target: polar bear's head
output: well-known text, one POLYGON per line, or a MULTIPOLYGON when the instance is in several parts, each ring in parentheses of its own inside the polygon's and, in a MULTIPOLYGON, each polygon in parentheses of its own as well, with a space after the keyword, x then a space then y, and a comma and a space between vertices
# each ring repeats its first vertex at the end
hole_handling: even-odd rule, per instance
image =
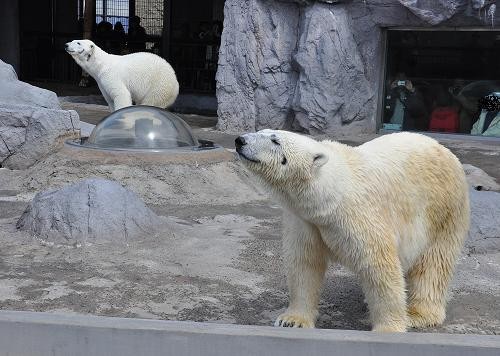
POLYGON ((84 62, 89 61, 94 53, 96 46, 92 41, 88 40, 74 40, 65 44, 65 50, 78 62, 84 62))
POLYGON ((268 129, 253 133, 249 133, 239 136, 235 141, 236 150, 244 163, 247 167, 271 185, 278 184, 299 182, 311 179, 328 160, 328 156, 323 145, 317 141, 305 136, 286 131, 274 130, 266 130, 268 129))

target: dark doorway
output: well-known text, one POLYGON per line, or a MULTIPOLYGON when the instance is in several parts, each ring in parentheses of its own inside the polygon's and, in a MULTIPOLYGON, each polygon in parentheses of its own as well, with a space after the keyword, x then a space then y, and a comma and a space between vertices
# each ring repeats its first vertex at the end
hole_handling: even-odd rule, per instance
POLYGON ((197 93, 215 93, 215 79, 222 28, 224 0, 207 1, 187 0, 172 0, 170 21, 171 25, 169 58, 178 76, 182 92, 197 93))
POLYGON ((78 16, 78 0, 39 0, 35 1, 21 0, 19 4, 20 24, 20 47, 21 69, 20 76, 22 80, 37 81, 50 80, 64 82, 77 82, 81 72, 79 68, 64 50, 64 43, 80 37, 82 29, 78 16))

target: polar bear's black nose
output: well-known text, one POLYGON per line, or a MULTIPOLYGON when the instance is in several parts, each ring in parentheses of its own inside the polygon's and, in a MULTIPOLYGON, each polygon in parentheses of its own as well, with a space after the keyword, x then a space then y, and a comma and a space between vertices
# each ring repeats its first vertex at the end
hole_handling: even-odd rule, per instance
POLYGON ((240 136, 235 139, 235 145, 236 149, 239 149, 246 144, 246 142, 243 136, 240 136))
POLYGON ((67 42, 65 45, 65 49, 66 49, 70 46, 69 45, 67 42))

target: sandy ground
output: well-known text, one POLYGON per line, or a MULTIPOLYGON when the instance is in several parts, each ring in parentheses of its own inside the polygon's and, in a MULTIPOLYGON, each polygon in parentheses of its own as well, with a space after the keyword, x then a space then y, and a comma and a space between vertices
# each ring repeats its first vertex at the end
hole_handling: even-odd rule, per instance
MULTIPOLYGON (((0 169, 0 309, 27 310, 177 320, 205 321, 227 323, 270 325, 287 304, 285 273, 281 266, 280 208, 273 203, 236 161, 191 165, 138 162, 122 163, 81 161, 61 149, 25 172, 0 169), (35 240, 15 229, 15 223, 34 194, 38 191, 94 176, 113 179, 137 193, 162 219, 162 231, 143 240, 124 243, 96 243, 79 247, 62 245, 51 246, 35 240)), ((500 334, 500 252, 470 254, 467 249, 461 257, 451 290, 447 319, 443 326, 428 331, 462 333, 500 334)), ((367 309, 357 280, 350 272, 338 266, 331 266, 324 284, 317 327, 369 330, 367 309)), ((446 143, 463 161, 481 168, 500 182, 500 147, 474 142, 450 141, 446 143)), ((198 137, 212 140, 233 149, 234 136, 214 131, 215 118, 184 115, 198 137)), ((106 114, 102 106, 67 103, 63 105, 76 109, 84 121, 94 123, 106 114)), ((345 138, 344 141, 356 144, 369 138, 345 138)))

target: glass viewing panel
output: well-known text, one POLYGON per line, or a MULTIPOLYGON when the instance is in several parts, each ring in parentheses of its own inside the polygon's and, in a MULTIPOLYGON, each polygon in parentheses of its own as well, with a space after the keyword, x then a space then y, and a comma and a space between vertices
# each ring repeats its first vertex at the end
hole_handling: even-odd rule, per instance
POLYGON ((500 66, 498 60, 500 53, 500 31, 410 31, 388 30, 388 41, 387 66, 385 85, 383 128, 389 130, 429 131, 449 133, 456 133, 500 137, 500 66))
POLYGON ((101 121, 94 129, 84 145, 97 148, 120 149, 139 149, 156 150, 179 148, 186 148, 198 146, 198 142, 193 135, 189 126, 179 117, 167 111, 155 107, 145 106, 131 106, 119 110, 112 113, 101 121))

